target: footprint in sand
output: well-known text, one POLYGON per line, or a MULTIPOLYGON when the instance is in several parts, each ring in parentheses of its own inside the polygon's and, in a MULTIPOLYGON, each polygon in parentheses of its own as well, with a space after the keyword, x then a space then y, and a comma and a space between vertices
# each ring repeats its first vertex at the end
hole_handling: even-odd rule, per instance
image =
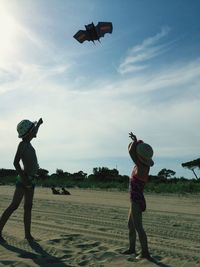
POLYGON ((100 245, 102 243, 98 242, 94 242, 90 243, 84 243, 76 245, 77 249, 78 248, 86 249, 93 248, 100 245))
POLYGON ((89 262, 89 260, 83 260, 79 262, 78 265, 81 266, 88 266, 89 262))

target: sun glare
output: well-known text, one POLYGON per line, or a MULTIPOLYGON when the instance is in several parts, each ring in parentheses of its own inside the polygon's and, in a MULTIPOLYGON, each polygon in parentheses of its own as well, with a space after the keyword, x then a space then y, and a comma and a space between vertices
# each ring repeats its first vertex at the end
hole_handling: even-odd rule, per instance
POLYGON ((0 46, 0 58, 1 60, 6 59, 13 55, 14 52, 15 54, 16 48, 17 43, 16 45, 17 28, 18 28, 17 24, 15 20, 11 15, 7 13, 5 9, 1 6, 0 9, 0 33, 1 37, 0 46))

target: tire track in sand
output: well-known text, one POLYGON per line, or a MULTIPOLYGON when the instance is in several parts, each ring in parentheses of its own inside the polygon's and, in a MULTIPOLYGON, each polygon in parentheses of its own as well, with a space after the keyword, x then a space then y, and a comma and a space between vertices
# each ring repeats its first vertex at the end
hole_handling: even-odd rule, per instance
MULTIPOLYGON (((107 208, 97 206, 90 209, 88 204, 86 208, 84 204, 76 205, 78 204, 65 207, 65 209, 59 212, 57 208, 52 210, 48 210, 43 207, 41 211, 36 207, 33 211, 33 230, 39 237, 43 233, 48 234, 50 237, 52 232, 59 236, 65 236, 65 234, 78 234, 90 240, 96 240, 103 244, 109 244, 109 246, 114 246, 120 248, 127 246, 127 221, 124 217, 125 213, 127 216, 127 209, 118 210, 121 216, 116 216, 116 213, 113 207, 107 208), (95 210, 99 209, 98 213, 102 214, 97 219, 95 210), (77 211, 73 213, 74 209, 77 211)), ((179 259, 182 261, 200 263, 200 256, 198 252, 198 245, 195 243, 199 236, 195 236, 197 232, 194 234, 185 230, 184 227, 173 226, 168 224, 164 215, 161 213, 154 214, 154 222, 157 221, 157 224, 155 224, 151 227, 150 221, 151 223, 152 212, 147 216, 144 215, 144 225, 146 227, 149 238, 149 245, 153 253, 165 256, 179 259), (186 238, 190 241, 189 244, 181 241, 186 238)), ((23 228, 22 219, 23 211, 22 209, 12 218, 12 223, 19 225, 23 228)), ((174 220, 174 215, 169 213, 167 215, 168 219, 174 220)), ((198 217, 197 217, 193 228, 197 230, 195 225, 197 225, 198 217)), ((185 216, 181 214, 183 221, 185 216)))
MULTIPOLYGON (((120 250, 124 249, 128 244, 128 238, 127 222, 128 208, 109 205, 79 203, 71 201, 67 201, 59 199, 59 201, 43 199, 36 199, 33 209, 32 229, 35 236, 40 238, 39 244, 46 250, 45 262, 67 262, 68 266, 104 266, 104 261, 118 256, 120 250)), ((199 215, 176 212, 164 212, 156 210, 148 210, 144 214, 143 218, 144 226, 148 236, 150 249, 153 255, 159 255, 163 258, 178 259, 179 267, 187 263, 187 266, 200 266, 200 257, 199 253, 200 245, 200 235, 199 231, 200 219, 199 215)), ((28 246, 26 242, 20 239, 23 229, 23 207, 21 206, 10 219, 8 223, 7 229, 17 228, 21 233, 16 239, 8 235, 5 231, 5 236, 10 244, 17 247, 23 251, 27 252, 21 256, 26 257, 26 253, 36 261, 39 258, 42 262, 42 257, 38 253, 28 246)), ((2 209, 7 206, 8 198, 3 198, 1 204, 2 209)), ((139 249, 138 241, 137 248, 139 249)))

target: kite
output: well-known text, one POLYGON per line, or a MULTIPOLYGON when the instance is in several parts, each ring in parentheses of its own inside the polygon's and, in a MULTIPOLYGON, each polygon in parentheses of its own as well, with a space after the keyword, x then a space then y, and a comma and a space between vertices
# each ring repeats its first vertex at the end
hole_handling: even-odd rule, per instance
POLYGON ((111 22, 97 22, 99 23, 95 26, 92 21, 92 23, 91 24, 85 25, 86 30, 80 30, 73 36, 78 42, 82 43, 87 40, 87 41, 91 41, 94 43, 95 40, 98 40, 100 43, 100 40, 99 39, 105 35, 107 33, 112 33, 113 27, 111 22))

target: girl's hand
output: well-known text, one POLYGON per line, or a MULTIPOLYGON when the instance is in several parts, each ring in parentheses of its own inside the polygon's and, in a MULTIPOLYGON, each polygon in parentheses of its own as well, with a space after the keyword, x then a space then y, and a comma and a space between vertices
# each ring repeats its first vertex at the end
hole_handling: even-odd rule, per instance
POLYGON ((134 142, 138 140, 137 139, 136 135, 135 135, 131 132, 130 131, 129 136, 134 142))

